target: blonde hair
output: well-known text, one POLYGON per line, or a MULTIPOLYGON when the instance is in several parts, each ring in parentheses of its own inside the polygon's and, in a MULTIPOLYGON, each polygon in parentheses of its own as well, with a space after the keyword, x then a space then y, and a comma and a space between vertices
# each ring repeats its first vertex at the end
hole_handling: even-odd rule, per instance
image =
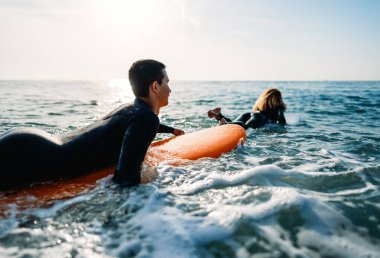
POLYGON ((253 112, 261 111, 265 111, 281 109, 284 111, 286 110, 286 104, 283 102, 281 93, 278 89, 272 88, 265 90, 260 96, 255 103, 252 108, 253 112))

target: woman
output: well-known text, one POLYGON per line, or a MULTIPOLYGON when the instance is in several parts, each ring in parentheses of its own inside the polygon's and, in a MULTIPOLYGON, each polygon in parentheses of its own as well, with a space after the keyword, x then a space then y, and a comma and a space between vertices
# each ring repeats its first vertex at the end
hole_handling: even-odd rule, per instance
POLYGON ((284 114, 286 107, 285 103, 283 102, 281 93, 278 89, 272 88, 264 91, 261 95, 257 100, 252 109, 252 112, 248 113, 243 113, 233 121, 230 119, 223 116, 220 108, 216 108, 208 111, 208 116, 211 118, 215 118, 219 123, 221 125, 229 123, 232 124, 237 124, 241 126, 245 129, 250 128, 258 128, 263 126, 268 123, 277 123, 282 125, 286 125, 286 120, 284 114))

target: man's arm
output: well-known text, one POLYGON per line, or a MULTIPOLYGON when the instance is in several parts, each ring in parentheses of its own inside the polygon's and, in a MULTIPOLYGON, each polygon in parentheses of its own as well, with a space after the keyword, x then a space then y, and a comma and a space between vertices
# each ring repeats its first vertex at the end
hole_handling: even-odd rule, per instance
POLYGON ((158 129, 158 133, 174 133, 174 128, 163 124, 160 124, 158 129))
POLYGON ((154 139, 159 125, 158 117, 153 114, 145 114, 141 115, 137 115, 128 127, 124 135, 119 159, 113 179, 116 182, 128 186, 138 185, 141 181, 141 168, 147 151, 151 143, 154 139))
POLYGON ((158 129, 158 133, 170 133, 176 135, 176 136, 185 134, 185 132, 183 130, 174 128, 163 124, 160 124, 158 129))

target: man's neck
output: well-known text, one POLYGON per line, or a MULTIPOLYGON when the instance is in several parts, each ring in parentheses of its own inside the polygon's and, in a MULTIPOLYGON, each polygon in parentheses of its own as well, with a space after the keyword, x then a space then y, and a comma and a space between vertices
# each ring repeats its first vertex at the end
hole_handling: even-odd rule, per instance
POLYGON ((160 108, 158 102, 157 103, 156 99, 151 98, 147 97, 139 97, 140 100, 142 100, 146 103, 151 107, 153 112, 158 115, 160 110, 160 108))

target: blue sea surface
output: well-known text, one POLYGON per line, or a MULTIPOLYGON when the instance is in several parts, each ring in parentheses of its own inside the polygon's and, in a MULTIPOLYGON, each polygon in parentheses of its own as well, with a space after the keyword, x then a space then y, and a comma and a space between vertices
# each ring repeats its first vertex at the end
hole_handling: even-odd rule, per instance
MULTIPOLYGON (((224 115, 231 118, 251 110, 252 105, 263 90, 272 87, 280 89, 287 106, 286 118, 289 124, 284 127, 269 124, 263 128, 247 130, 247 140, 244 145, 216 159, 206 158, 178 167, 162 164, 158 166, 159 176, 154 182, 136 187, 121 189, 110 182, 111 176, 98 181, 96 188, 70 199, 53 202, 49 207, 35 207, 24 210, 18 209, 16 204, 11 204, 5 217, 0 218, 0 257, 7 257, 380 257, 380 82, 356 82, 352 81, 332 82, 237 82, 221 81, 209 82, 171 82, 170 105, 161 110, 160 118, 162 123, 191 132, 217 125, 216 121, 208 118, 206 113, 210 108, 221 107, 224 115)), ((36 127, 53 134, 61 134, 90 124, 120 105, 134 100, 127 80, 107 81, 0 81, 0 134, 19 127, 36 127)), ((160 134, 158 140, 169 136, 160 134)))

